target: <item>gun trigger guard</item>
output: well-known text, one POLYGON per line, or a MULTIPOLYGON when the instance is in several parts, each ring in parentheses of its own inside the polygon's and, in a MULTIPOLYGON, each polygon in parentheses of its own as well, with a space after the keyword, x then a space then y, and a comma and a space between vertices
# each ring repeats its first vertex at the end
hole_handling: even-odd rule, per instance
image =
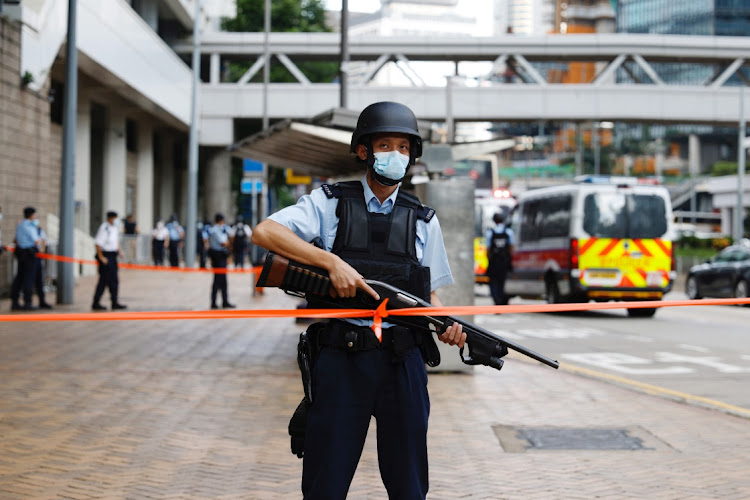
POLYGON ((467 365, 475 365, 479 364, 479 362, 473 359, 470 354, 466 357, 464 355, 464 347, 461 347, 459 351, 460 358, 463 363, 467 365))

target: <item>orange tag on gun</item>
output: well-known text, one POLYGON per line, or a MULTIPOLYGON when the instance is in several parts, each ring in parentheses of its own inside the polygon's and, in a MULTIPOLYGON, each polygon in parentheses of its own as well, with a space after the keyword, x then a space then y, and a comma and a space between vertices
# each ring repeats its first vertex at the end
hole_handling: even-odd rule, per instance
POLYGON ((382 319, 389 315, 387 309, 386 311, 386 306, 389 299, 385 298, 375 311, 373 317, 373 324, 371 328, 380 342, 382 343, 382 319))

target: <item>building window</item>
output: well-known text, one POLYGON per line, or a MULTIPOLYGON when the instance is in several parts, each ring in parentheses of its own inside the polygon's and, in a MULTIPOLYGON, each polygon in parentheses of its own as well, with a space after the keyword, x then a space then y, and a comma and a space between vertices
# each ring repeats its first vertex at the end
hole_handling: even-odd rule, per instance
POLYGON ((137 152, 137 125, 134 120, 126 119, 126 147, 128 152, 137 152))
POLYGON ((51 122, 61 125, 63 124, 64 108, 64 84, 52 79, 49 92, 50 112, 50 118, 51 122))

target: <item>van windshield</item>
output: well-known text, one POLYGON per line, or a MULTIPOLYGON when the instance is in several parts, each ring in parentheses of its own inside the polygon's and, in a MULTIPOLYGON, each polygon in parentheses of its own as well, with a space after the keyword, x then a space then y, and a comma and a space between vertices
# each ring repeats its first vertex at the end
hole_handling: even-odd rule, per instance
POLYGON ((606 192, 608 193, 594 193, 587 195, 584 201, 584 215, 583 228, 591 237, 610 238, 636 238, 643 239, 663 237, 667 230, 666 204, 662 197, 655 195, 606 192))

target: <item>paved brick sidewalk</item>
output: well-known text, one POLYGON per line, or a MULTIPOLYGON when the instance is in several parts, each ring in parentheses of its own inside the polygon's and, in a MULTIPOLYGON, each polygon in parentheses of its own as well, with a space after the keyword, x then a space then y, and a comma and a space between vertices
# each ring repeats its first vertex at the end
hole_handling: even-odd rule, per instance
MULTIPOLYGON (((302 393, 294 357, 297 333, 303 328, 290 319, 0 324, 0 499, 298 499, 302 463, 290 453, 286 425, 302 393)), ((432 499, 588 499, 592 498, 673 499, 750 499, 750 420, 670 401, 512 358, 501 373, 481 366, 471 374, 430 374, 432 407, 429 436, 432 499), (518 450, 511 441, 519 429, 626 429, 644 448, 632 450, 518 450), (502 437, 508 452, 501 447, 495 428, 502 437)), ((210 275, 122 271, 121 299, 132 310, 205 309, 209 304, 210 275)), ((295 299, 268 288, 263 296, 252 297, 248 275, 229 275, 230 299, 243 308, 295 308, 295 299)), ((371 432, 349 495, 353 499, 386 498, 377 469, 374 436, 371 432)), ((76 304, 59 310, 88 311, 95 281, 87 277, 76 288, 76 304)), ((11 309, 7 299, 0 304, 3 314, 11 309)))

